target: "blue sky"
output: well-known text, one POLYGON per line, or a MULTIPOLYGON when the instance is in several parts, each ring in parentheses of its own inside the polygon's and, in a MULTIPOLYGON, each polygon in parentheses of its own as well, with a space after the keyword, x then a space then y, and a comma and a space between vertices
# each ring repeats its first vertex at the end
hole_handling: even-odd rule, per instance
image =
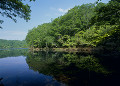
MULTIPOLYGON (((51 22, 51 19, 54 19, 60 16, 65 14, 69 9, 74 7, 75 6, 84 4, 89 3, 93 3, 98 0, 37 0, 34 2, 26 2, 29 0, 26 0, 25 3, 28 3, 31 7, 32 12, 31 13, 31 21, 30 19, 27 23, 25 20, 18 18, 17 19, 17 23, 14 23, 13 20, 9 19, 10 18, 2 17, 0 14, 0 19, 4 20, 4 22, 1 26, 4 28, 2 29, 0 29, 0 39, 15 40, 24 40, 27 34, 28 30, 33 29, 31 28, 36 27, 41 24, 51 22)), ((110 0, 102 0, 102 2, 106 3, 110 0)))

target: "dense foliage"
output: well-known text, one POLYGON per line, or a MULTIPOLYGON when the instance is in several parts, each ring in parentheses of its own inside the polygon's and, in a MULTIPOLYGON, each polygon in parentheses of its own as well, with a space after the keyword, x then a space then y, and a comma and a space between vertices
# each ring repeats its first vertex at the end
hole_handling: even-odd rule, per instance
POLYGON ((120 39, 120 29, 119 31, 120 25, 120 5, 119 0, 111 0, 106 4, 101 2, 97 4, 84 4, 80 6, 76 6, 70 10, 65 14, 55 19, 50 23, 46 23, 38 26, 29 31, 27 37, 26 35, 26 40, 30 47, 35 48, 39 48, 50 47, 48 48, 55 47, 76 47, 87 46, 94 47, 98 46, 109 47, 114 48, 119 47, 120 39))
POLYGON ((0 49, 11 48, 27 48, 27 46, 26 41, 13 40, 6 40, 0 39, 0 49))

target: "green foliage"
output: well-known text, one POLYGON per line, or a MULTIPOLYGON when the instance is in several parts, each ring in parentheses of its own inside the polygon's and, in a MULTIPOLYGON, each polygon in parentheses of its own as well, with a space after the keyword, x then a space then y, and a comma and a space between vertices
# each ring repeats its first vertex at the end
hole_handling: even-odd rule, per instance
POLYGON ((96 15, 92 18, 91 22, 92 26, 93 24, 100 25, 104 25, 105 23, 109 23, 110 25, 114 25, 115 23, 115 25, 120 23, 120 3, 118 1, 120 0, 113 0, 115 1, 111 1, 105 5, 104 5, 101 7, 97 9, 96 10, 96 15))
POLYGON ((46 24, 40 25, 36 28, 34 28, 28 32, 28 34, 26 38, 27 43, 31 46, 29 47, 36 47, 34 48, 38 47, 40 48, 47 47, 53 47, 57 46, 59 47, 63 46, 64 47, 75 46, 75 44, 72 40, 73 36, 78 32, 82 30, 86 30, 89 26, 88 27, 89 23, 89 22, 92 17, 95 13, 94 14, 94 9, 95 5, 93 4, 83 4, 85 5, 77 6, 76 6, 67 12, 66 14, 55 19, 50 23, 46 24))
POLYGON ((55 32, 53 33, 58 32, 56 33, 63 35, 61 36, 65 35, 74 36, 76 32, 81 31, 79 30, 84 30, 88 28, 89 22, 92 17, 93 15, 94 17, 95 12, 94 14, 94 9, 95 5, 93 4, 84 4, 80 6, 76 6, 70 10, 64 15, 59 17, 52 21, 52 26, 54 27, 50 28, 55 32))
POLYGON ((93 26, 89 29, 85 31, 86 32, 81 31, 78 33, 77 33, 75 37, 76 37, 76 40, 77 44, 85 44, 89 45, 96 46, 100 45, 101 42, 105 42, 102 40, 105 40, 111 36, 113 35, 113 33, 117 32, 118 33, 120 32, 116 31, 116 28, 118 28, 118 25, 111 25, 113 26, 109 25, 102 25, 100 26, 93 26))
MULTIPOLYGON (((119 47, 120 40, 119 42, 120 35, 119 37, 120 31, 119 33, 120 23, 120 5, 119 0, 112 0, 107 3, 108 4, 103 3, 91 4, 84 4, 80 6, 76 6, 68 11, 67 13, 53 20, 51 23, 39 25, 37 28, 34 28, 28 32, 28 34, 26 38, 27 43, 31 46, 29 47, 37 48, 37 47, 41 48, 48 47, 76 47, 87 46, 91 47, 104 46, 108 47, 108 43, 109 44, 112 45, 116 45, 111 47, 119 47)), ((110 47, 112 46, 109 46, 110 47)))
POLYGON ((27 48, 28 47, 26 41, 25 40, 21 41, 17 40, 6 40, 0 39, 0 49, 11 48, 27 48))
MULTIPOLYGON (((15 22, 17 21, 16 18, 17 17, 23 18, 23 19, 27 21, 30 20, 30 11, 31 13, 30 6, 28 4, 24 4, 22 1, 24 0, 0 0, 0 10, 1 8, 0 13, 3 17, 5 16, 11 19, 15 22)), ((0 20, 0 23, 3 23, 3 20, 0 20)), ((36 1, 34 0, 28 0, 31 1, 36 1)), ((1 26, 0 28, 2 28, 1 26)))
POLYGON ((37 48, 38 46, 38 48, 49 47, 47 46, 51 47, 52 47, 52 46, 54 43, 54 37, 49 35, 48 33, 50 29, 51 24, 47 23, 45 24, 40 25, 36 28, 34 28, 28 32, 28 35, 26 37, 26 42, 30 45, 28 46, 37 48))
POLYGON ((118 50, 119 52, 120 44, 119 46, 120 42, 120 26, 118 25, 114 25, 114 26, 109 32, 105 34, 99 44, 99 45, 103 45, 104 46, 110 50, 118 50))

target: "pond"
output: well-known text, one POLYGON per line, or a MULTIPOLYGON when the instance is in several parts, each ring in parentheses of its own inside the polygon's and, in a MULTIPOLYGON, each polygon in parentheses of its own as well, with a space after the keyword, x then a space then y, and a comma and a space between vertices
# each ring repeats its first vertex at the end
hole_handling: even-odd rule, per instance
POLYGON ((117 53, 108 54, 98 53, 100 54, 96 53, 92 54, 90 53, 66 52, 54 52, 50 51, 44 52, 46 51, 33 52, 29 52, 29 50, 27 49, 14 49, 10 50, 0 50, 0 86, 114 86, 120 86, 120 55, 117 53))

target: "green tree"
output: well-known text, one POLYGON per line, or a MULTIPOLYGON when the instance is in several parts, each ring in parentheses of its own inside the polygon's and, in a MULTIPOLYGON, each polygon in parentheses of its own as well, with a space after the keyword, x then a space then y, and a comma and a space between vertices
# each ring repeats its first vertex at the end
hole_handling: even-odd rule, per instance
POLYGON ((108 4, 103 3, 91 4, 84 4, 80 6, 76 6, 68 11, 66 14, 55 19, 50 23, 47 23, 40 25, 36 28, 35 28, 28 32, 28 34, 26 38, 27 41, 30 46, 43 48, 46 47, 53 47, 53 45, 59 47, 77 47, 86 46, 95 47, 103 45, 101 46, 103 46, 111 42, 112 41, 116 42, 115 43, 112 42, 111 44, 119 45, 120 41, 119 42, 120 35, 119 37, 119 32, 118 28, 120 27, 119 22, 120 24, 120 5, 119 0, 112 0, 107 3, 108 4), (116 38, 116 41, 115 40, 116 38))
POLYGON ((114 25, 114 24, 118 25, 120 22, 120 2, 119 4, 120 0, 111 0, 110 2, 105 5, 104 5, 101 7, 95 10, 96 11, 96 15, 92 18, 91 24, 94 25, 94 24, 99 25, 104 25, 106 23, 107 24, 114 25))
MULTIPOLYGON (((0 15, 4 17, 5 16, 11 19, 15 22, 17 21, 15 17, 19 17, 22 18, 27 21, 30 20, 30 11, 31 13, 30 6, 28 4, 24 4, 22 1, 24 0, 0 0, 0 7, 1 11, 0 9, 0 15)), ((0 24, 4 23, 3 22, 3 20, 0 20, 0 24)), ((36 1, 34 0, 28 0, 31 1, 36 1)), ((2 28, 1 25, 0 28, 2 28)))
POLYGON ((48 47, 52 47, 52 46, 54 43, 54 37, 49 35, 51 24, 50 23, 46 23, 44 24, 37 26, 39 27, 34 28, 28 32, 27 37, 26 35, 26 40, 30 47, 34 48, 38 48, 36 47, 41 48, 48 47))

